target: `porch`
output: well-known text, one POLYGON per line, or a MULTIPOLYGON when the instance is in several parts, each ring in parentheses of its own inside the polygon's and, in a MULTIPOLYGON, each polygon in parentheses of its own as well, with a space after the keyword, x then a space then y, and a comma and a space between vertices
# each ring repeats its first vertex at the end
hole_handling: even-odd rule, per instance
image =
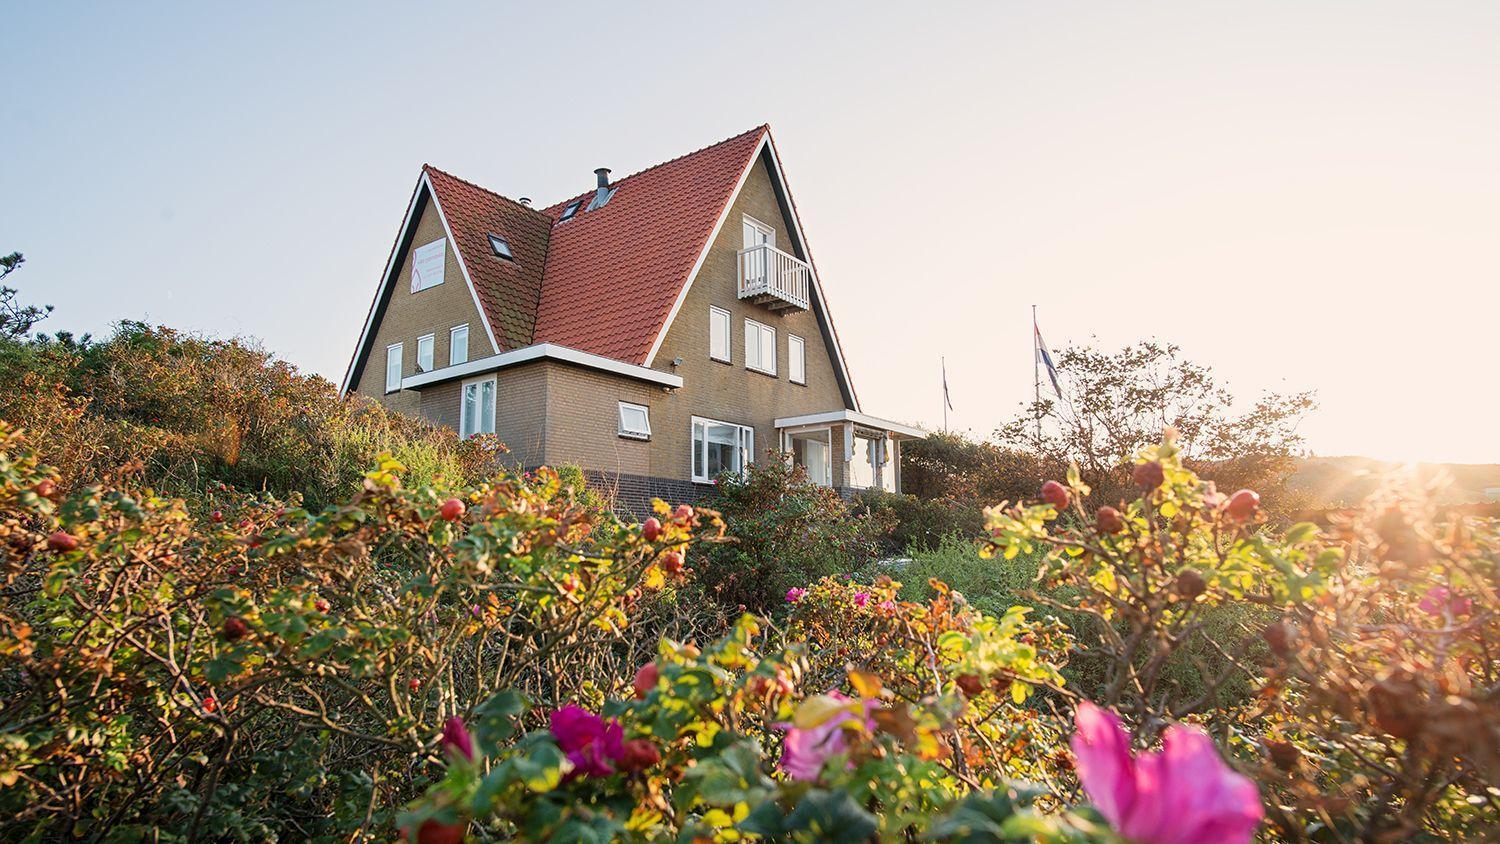
POLYGON ((811 481, 847 492, 856 492, 866 489, 880 489, 894 493, 900 493, 900 450, 902 441, 925 437, 926 433, 920 429, 850 410, 838 410, 775 419, 780 449, 790 455, 794 464, 805 468, 811 481))

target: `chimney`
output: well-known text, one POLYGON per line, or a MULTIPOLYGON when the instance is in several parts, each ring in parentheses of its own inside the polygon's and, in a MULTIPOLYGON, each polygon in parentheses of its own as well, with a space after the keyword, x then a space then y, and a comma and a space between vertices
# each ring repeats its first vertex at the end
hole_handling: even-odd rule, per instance
POLYGON ((597 188, 602 189, 609 187, 609 177, 611 170, 605 167, 596 168, 594 172, 597 178, 597 188))
POLYGON ((531 207, 531 203, 532 201, 530 197, 520 197, 518 201, 522 206, 531 207))
POLYGON ((591 211, 603 207, 609 200, 613 193, 609 180, 610 168, 596 168, 597 186, 594 196, 589 205, 587 210, 591 211))

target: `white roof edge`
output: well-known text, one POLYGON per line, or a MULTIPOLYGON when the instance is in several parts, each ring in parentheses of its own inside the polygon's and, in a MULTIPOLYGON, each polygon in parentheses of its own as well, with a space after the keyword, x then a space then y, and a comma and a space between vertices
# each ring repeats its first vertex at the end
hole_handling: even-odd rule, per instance
POLYGON ((532 361, 546 359, 570 363, 593 369, 675 388, 683 387, 683 380, 680 376, 551 343, 541 343, 402 378, 402 389, 411 389, 454 379, 488 372, 532 361))
POLYGON ((785 428, 835 422, 850 422, 915 438, 927 437, 927 432, 919 428, 879 418, 855 410, 843 409, 833 411, 789 417, 777 418, 774 422, 774 428, 785 428))

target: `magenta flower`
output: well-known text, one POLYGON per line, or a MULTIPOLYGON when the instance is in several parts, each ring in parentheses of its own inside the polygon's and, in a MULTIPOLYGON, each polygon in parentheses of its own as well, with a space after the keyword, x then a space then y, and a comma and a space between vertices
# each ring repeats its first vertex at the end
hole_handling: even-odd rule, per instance
POLYGON ((868 604, 870 597, 869 593, 859 592, 853 596, 853 603, 858 607, 863 608, 868 604))
POLYGON ((1161 752, 1144 752, 1132 758, 1129 738, 1116 715, 1084 700, 1075 713, 1076 732, 1071 741, 1079 778, 1091 801, 1119 833, 1136 844, 1191 844, 1210 841, 1225 844, 1249 844, 1264 813, 1255 783, 1231 770, 1221 759, 1211 739, 1199 729, 1175 724, 1166 731, 1161 752))
POLYGON ((786 601, 789 603, 795 603, 799 601, 808 594, 808 589, 797 587, 791 587, 786 594, 786 601))
POLYGON ((852 721, 863 721, 866 731, 874 728, 873 719, 869 718, 870 701, 856 701, 836 691, 806 699, 798 708, 792 724, 780 723, 773 725, 787 732, 778 769, 794 780, 815 781, 828 759, 846 752, 848 748, 847 725, 852 721))
POLYGON ((601 717, 570 703, 550 714, 550 731, 573 766, 567 777, 584 776, 606 776, 614 772, 612 763, 623 756, 623 731, 618 721, 612 719, 606 723, 601 717))
POLYGON ((877 606, 878 609, 887 612, 893 612, 897 610, 897 605, 895 601, 890 599, 880 602, 877 606))
POLYGON ((450 718, 444 723, 442 731, 441 744, 451 755, 473 761, 475 757, 473 741, 462 719, 458 715, 450 718))
POLYGON ((1455 595, 1446 587, 1439 586, 1431 588, 1427 591, 1418 606, 1423 611, 1435 616, 1444 616, 1445 610, 1456 616, 1469 614, 1472 609, 1472 600, 1465 596, 1455 595))

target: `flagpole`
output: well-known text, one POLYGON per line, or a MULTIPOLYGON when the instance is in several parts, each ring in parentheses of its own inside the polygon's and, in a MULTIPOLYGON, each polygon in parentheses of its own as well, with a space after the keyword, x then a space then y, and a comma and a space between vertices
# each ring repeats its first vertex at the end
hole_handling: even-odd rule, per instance
MULTIPOLYGON (((1039 340, 1039 326, 1037 320, 1037 306, 1033 304, 1033 348, 1034 380, 1034 413, 1040 402, 1040 373, 1039 368, 1041 354, 1039 340)), ((1039 413, 1036 417, 1036 439, 1039 448, 1041 441, 1041 418, 1039 413)))
POLYGON ((946 380, 946 373, 945 356, 940 356, 940 362, 942 377, 943 399, 943 429, 945 433, 948 431, 948 388, 946 380))

